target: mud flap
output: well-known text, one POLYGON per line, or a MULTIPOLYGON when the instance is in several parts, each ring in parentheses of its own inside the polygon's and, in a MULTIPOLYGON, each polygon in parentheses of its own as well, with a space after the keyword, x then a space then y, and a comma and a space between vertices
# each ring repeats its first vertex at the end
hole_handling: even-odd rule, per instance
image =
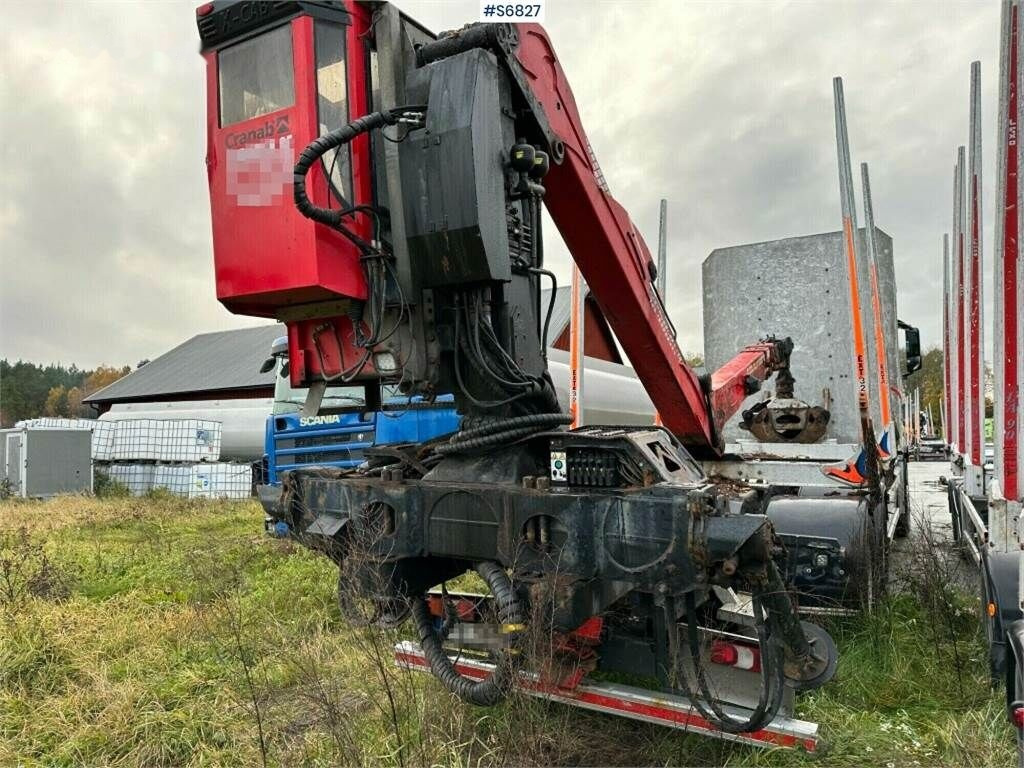
POLYGON ((1019 581, 1019 569, 1021 565, 1021 554, 1017 552, 1003 553, 989 552, 983 561, 983 574, 986 604, 982 606, 991 631, 987 633, 989 641, 989 654, 990 670, 994 683, 1005 679, 1012 663, 1008 641, 1011 626, 1018 634, 1024 631, 1024 613, 1020 608, 1019 581))

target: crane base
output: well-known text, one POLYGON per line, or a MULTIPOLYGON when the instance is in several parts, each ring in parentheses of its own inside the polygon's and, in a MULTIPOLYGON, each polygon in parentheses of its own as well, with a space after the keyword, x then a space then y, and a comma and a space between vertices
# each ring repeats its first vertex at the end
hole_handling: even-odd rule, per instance
MULTIPOLYGON (((751 733, 737 734, 723 732, 702 717, 686 697, 624 685, 602 682, 587 682, 568 689, 543 681, 537 673, 520 671, 516 685, 518 690, 531 696, 608 714, 616 715, 733 742, 761 747, 784 748, 801 748, 808 752, 815 752, 819 744, 817 723, 779 716, 765 729, 751 733)), ((410 670, 429 671, 429 664, 418 645, 408 641, 395 644, 395 664, 410 670)), ((492 671, 493 665, 476 659, 462 658, 455 661, 455 668, 465 677, 483 679, 492 671)), ((737 717, 749 717, 749 711, 739 707, 726 705, 724 710, 737 717)))

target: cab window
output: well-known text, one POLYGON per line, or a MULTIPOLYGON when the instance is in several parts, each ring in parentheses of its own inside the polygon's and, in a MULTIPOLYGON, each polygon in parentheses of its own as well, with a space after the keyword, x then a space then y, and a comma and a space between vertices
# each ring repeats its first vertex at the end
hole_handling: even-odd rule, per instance
MULTIPOLYGON (((319 132, 321 136, 343 126, 350 121, 347 98, 346 37, 347 27, 336 23, 326 22, 318 19, 315 25, 314 38, 319 132)), ((336 203, 345 204, 351 199, 351 159, 349 146, 345 145, 325 154, 322 159, 325 174, 329 179, 332 193, 336 203)))
POLYGON ((291 29, 290 25, 285 25, 220 51, 218 57, 221 126, 227 126, 284 109, 294 105, 294 82, 291 29))

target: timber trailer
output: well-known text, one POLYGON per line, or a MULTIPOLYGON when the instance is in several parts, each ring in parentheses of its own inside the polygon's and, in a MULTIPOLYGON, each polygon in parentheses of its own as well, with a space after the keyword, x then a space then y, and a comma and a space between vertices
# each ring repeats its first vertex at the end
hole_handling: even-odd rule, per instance
MULTIPOLYGON (((207 157, 218 299, 233 313, 276 318, 287 326, 290 385, 309 390, 302 412, 316 414, 327 386, 364 386, 366 403, 379 403, 382 384, 428 400, 450 392, 462 418, 458 433, 426 443, 371 448, 359 468, 304 467, 284 473, 282 501, 271 511, 302 543, 339 564, 339 592, 360 588, 378 624, 395 626, 411 617, 419 642, 399 645, 396 660, 410 668, 429 668, 451 692, 476 705, 494 705, 513 687, 546 698, 752 744, 816 747, 818 726, 793 718, 794 691, 821 687, 835 674, 836 648, 825 630, 800 618, 779 568, 787 553, 765 512, 771 493, 763 486, 707 477, 699 462, 723 456, 725 424, 771 375, 790 415, 816 425, 828 415, 795 399, 788 337, 751 337, 711 375, 699 377, 684 362, 655 284, 658 274, 646 243, 609 190, 583 128, 570 87, 546 32, 538 25, 475 24, 436 36, 387 3, 343 2, 211 2, 195 11, 207 73, 207 157), (662 426, 586 426, 570 430, 548 373, 546 315, 539 289, 555 277, 544 265, 541 205, 546 207, 656 408, 662 426), (491 591, 485 598, 431 589, 473 570, 491 591), (651 681, 648 689, 604 683, 597 670, 651 681), (526 650, 538 634, 554 659, 535 659, 526 650)), ((772 423, 751 408, 747 426, 778 439, 772 423)), ((787 440, 801 428, 786 421, 787 440)), ((877 454, 872 435, 867 467, 877 454)))
POLYGON ((765 494, 764 510, 785 545, 784 576, 802 613, 846 614, 872 603, 886 590, 889 542, 909 531, 908 464, 912 433, 905 417, 911 405, 893 373, 899 369, 898 329, 905 331, 907 376, 921 366, 919 330, 897 319, 893 240, 875 226, 867 163, 861 165, 865 227, 858 230, 842 80, 833 81, 840 206, 842 231, 718 249, 705 260, 703 269, 705 356, 712 367, 727 359, 738 339, 762 336, 767 328, 795 340, 789 364, 805 391, 820 393, 821 403, 812 407, 792 399, 792 384, 783 376, 776 376, 774 392, 753 392, 724 427, 725 454, 703 462, 704 470, 712 477, 743 482, 765 494))
POLYGON ((969 162, 965 169, 965 148, 960 146, 954 174, 954 207, 952 249, 947 235, 944 239, 944 296, 945 408, 942 423, 953 470, 946 484, 954 538, 978 568, 982 620, 988 645, 988 663, 993 684, 1005 684, 1006 712, 1017 733, 1018 763, 1024 767, 1024 523, 1021 518, 1024 507, 1024 451, 1019 434, 1024 418, 1024 273, 1020 235, 1024 227, 1024 177, 1020 172, 1019 128, 1022 120, 1022 77, 1021 56, 1024 51, 1020 0, 1004 0, 1002 5, 995 215, 995 245, 992 257, 995 289, 992 322, 994 346, 994 457, 989 462, 983 428, 985 414, 983 256, 982 244, 980 63, 972 63, 969 134, 969 162))
MULTIPOLYGON (((768 325, 795 339, 790 365, 805 392, 821 393, 817 407, 830 415, 818 424, 814 442, 805 442, 810 430, 785 430, 785 424, 797 418, 788 408, 784 390, 755 392, 725 425, 726 450, 722 457, 702 462, 708 476, 734 480, 763 489, 770 498, 764 510, 787 549, 784 577, 795 590, 799 611, 810 614, 849 614, 877 599, 887 577, 887 548, 893 538, 907 534, 910 516, 907 469, 910 447, 902 419, 890 428, 893 449, 888 460, 879 464, 873 483, 840 481, 833 471, 861 452, 864 439, 855 389, 846 272, 834 268, 843 255, 843 232, 834 232, 717 249, 703 263, 705 361, 716 366, 735 339, 757 334, 768 325), (749 429, 743 414, 752 410, 776 422, 778 437, 765 435, 754 421, 749 429), (729 309, 755 300, 757 312, 737 312, 729 309), (795 282, 784 282, 784 274, 801 275, 795 282), (828 302, 809 300, 813 296, 835 297, 828 302), (776 273, 777 279, 766 282, 761 275, 776 273)), ((891 371, 899 365, 893 244, 888 234, 876 229, 883 332, 868 338, 881 340, 891 371)), ((901 323, 907 335, 907 373, 919 366, 917 330, 901 323)), ((882 423, 878 393, 878 367, 872 367, 870 383, 872 423, 882 423)), ((854 242, 858 255, 866 253, 869 228, 859 230, 854 242)), ((894 411, 905 402, 903 391, 894 385, 890 391, 894 411)), ((871 306, 868 280, 858 284, 865 306, 871 306)))

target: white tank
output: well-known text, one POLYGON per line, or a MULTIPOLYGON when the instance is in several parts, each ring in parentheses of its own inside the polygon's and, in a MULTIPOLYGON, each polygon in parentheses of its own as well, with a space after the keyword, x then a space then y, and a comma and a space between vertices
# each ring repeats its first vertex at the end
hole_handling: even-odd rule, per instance
MULTIPOLYGON (((585 424, 596 425, 653 425, 655 409, 646 391, 632 368, 592 358, 585 358, 583 382, 583 415, 585 424)), ((569 369, 569 352, 551 348, 548 352, 549 371, 557 392, 560 405, 564 411, 568 407, 569 369)))
POLYGON ((113 405, 110 411, 100 416, 100 420, 115 421, 138 419, 199 419, 216 421, 222 424, 221 460, 254 461, 263 457, 265 421, 272 408, 272 398, 253 399, 237 399, 128 403, 113 405))

